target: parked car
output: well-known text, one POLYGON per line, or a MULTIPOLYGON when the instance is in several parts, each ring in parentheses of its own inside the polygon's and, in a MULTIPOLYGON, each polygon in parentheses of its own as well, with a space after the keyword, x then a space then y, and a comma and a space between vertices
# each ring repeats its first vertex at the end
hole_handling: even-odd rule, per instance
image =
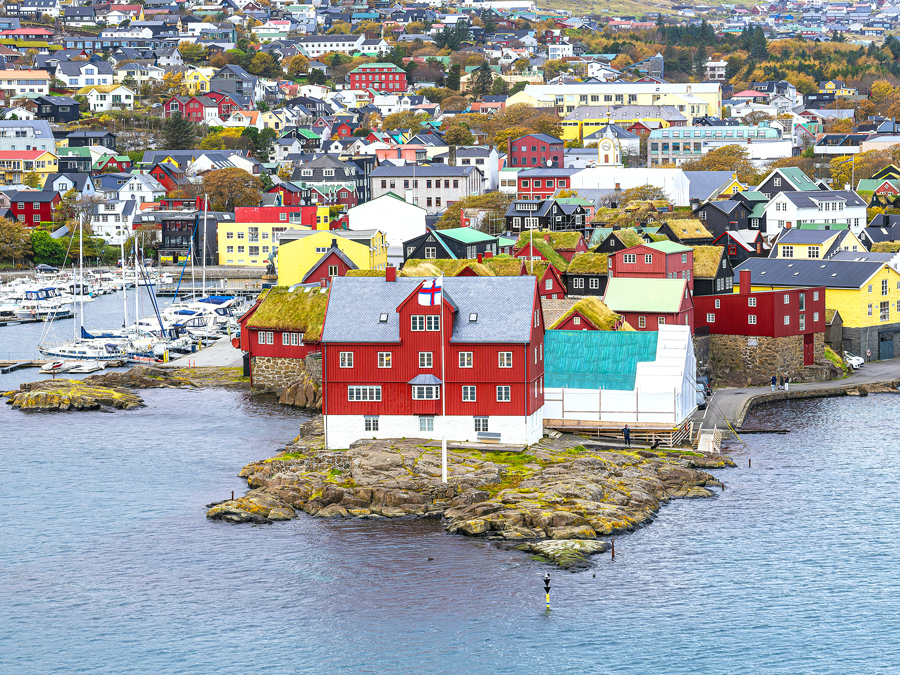
POLYGON ((59 271, 57 268, 44 264, 39 264, 34 267, 35 272, 49 274, 56 273, 59 271))
POLYGON ((855 369, 859 368, 863 366, 865 362, 862 358, 845 351, 843 354, 843 358, 846 363, 855 369))
POLYGON ((707 397, 702 389, 696 389, 696 395, 695 404, 699 410, 705 410, 707 407, 707 397))

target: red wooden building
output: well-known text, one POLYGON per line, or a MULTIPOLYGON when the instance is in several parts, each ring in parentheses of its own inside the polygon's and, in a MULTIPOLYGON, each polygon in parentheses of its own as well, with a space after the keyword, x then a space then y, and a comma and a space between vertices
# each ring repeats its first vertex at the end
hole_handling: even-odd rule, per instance
POLYGON ((303 193, 303 189, 294 183, 286 182, 274 186, 267 191, 270 194, 281 194, 281 205, 286 206, 293 206, 302 205, 304 201, 303 193))
POLYGON ((688 325, 694 331, 694 305, 687 278, 625 278, 617 276, 609 279, 603 299, 609 309, 620 315, 636 330, 656 331, 661 324, 688 325))
POLYGON ((332 282, 322 339, 324 396, 323 407, 327 428, 327 445, 331 448, 344 448, 359 438, 408 437, 438 439, 445 433, 448 440, 474 441, 485 434, 506 443, 537 443, 542 434, 544 324, 535 279, 529 276, 503 277, 444 277, 442 294, 427 290, 431 279, 397 278, 391 266, 384 277, 336 277, 332 282), (438 304, 422 306, 419 299, 433 300, 438 304), (504 298, 503 306, 498 306, 497 298, 504 298))
POLYGON ((529 134, 513 140, 507 138, 507 166, 514 168, 562 168, 564 164, 564 144, 562 140, 546 134, 529 134))
POLYGON ((689 247, 669 241, 664 241, 630 247, 610 254, 608 261, 608 274, 610 278, 616 277, 625 278, 687 279, 689 291, 693 292, 694 281, 693 276, 693 250, 689 247))
POLYGON ((554 196, 557 190, 571 188, 571 177, 578 169, 545 169, 529 169, 525 171, 520 171, 517 176, 517 198, 521 200, 538 199, 546 199, 554 196))
MULTIPOLYGON (((567 294, 567 290, 561 274, 552 264, 547 263, 540 266, 545 268, 542 274, 537 275, 539 288, 539 294, 542 298, 551 299, 564 299, 567 294)), ((530 274, 528 262, 523 263, 522 275, 530 274)))
POLYGON ((40 191, 36 190, 21 190, 10 195, 10 208, 16 220, 29 227, 34 227, 43 222, 51 222, 54 218, 56 206, 60 203, 61 197, 59 193, 53 190, 40 191))
POLYGON ((815 334, 824 334, 826 326, 825 287, 814 287, 752 292, 751 287, 751 272, 743 269, 740 273, 740 288, 738 293, 717 295, 700 296, 694 299, 696 311, 696 325, 698 330, 714 335, 730 335, 775 338, 803 337, 804 365, 810 365, 816 362, 815 334))
POLYGON ((299 225, 315 229, 318 209, 316 206, 300 206, 284 207, 268 206, 266 207, 235 207, 235 223, 265 223, 269 224, 282 223, 286 226, 299 225))
MULTIPOLYGON (((218 91, 212 91, 205 94, 204 98, 213 99, 217 104, 219 111, 218 115, 219 119, 225 121, 230 117, 232 113, 242 109, 242 107, 231 95, 226 92, 218 91)), ((249 109, 253 109, 253 102, 251 98, 249 101, 249 109)))
POLYGON ((184 170, 168 162, 158 163, 150 170, 150 174, 166 189, 167 193, 179 188, 183 184, 187 183, 184 170))
POLYGON ((368 63, 360 66, 349 73, 351 89, 373 89, 379 92, 396 93, 405 91, 407 87, 407 74, 403 69, 392 63, 368 63))
POLYGON ((348 271, 358 269, 357 265, 341 251, 335 238, 330 249, 314 264, 303 278, 301 283, 308 283, 319 282, 326 288, 329 280, 334 277, 341 276, 346 276, 348 271))

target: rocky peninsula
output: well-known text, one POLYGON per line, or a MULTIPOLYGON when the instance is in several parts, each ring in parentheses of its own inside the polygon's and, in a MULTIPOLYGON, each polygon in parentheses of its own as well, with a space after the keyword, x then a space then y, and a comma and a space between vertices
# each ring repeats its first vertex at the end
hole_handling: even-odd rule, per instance
POLYGON ((446 532, 507 542, 567 567, 583 566, 586 555, 607 549, 601 538, 628 532, 653 521, 661 506, 671 499, 711 498, 722 484, 705 470, 735 466, 729 457, 718 454, 702 454, 687 450, 604 449, 574 435, 544 440, 521 453, 458 448, 448 449, 448 483, 441 483, 440 445, 424 439, 360 440, 345 451, 325 450, 321 417, 300 426, 300 435, 277 456, 248 464, 238 474, 248 480, 249 491, 242 497, 208 505, 207 517, 234 523, 264 523, 295 518, 299 512, 323 518, 430 518, 441 519, 446 532))

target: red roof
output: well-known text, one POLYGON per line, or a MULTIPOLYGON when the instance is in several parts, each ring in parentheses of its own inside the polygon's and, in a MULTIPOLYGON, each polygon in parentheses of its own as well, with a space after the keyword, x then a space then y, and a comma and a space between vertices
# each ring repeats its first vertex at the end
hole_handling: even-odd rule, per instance
POLYGON ((142 6, 138 4, 111 4, 110 7, 110 11, 119 11, 128 12, 130 11, 139 12, 142 6))
POLYGON ((0 151, 0 160, 14 160, 19 159, 30 160, 34 160, 49 152, 45 150, 39 150, 37 151, 0 151))
POLYGON ((743 97, 760 97, 765 96, 765 94, 758 92, 754 90, 746 90, 732 95, 732 98, 743 97))
POLYGON ((19 29, 12 29, 0 31, 0 35, 8 35, 12 36, 17 35, 37 35, 54 36, 52 32, 42 28, 29 28, 27 29, 21 28, 19 29))

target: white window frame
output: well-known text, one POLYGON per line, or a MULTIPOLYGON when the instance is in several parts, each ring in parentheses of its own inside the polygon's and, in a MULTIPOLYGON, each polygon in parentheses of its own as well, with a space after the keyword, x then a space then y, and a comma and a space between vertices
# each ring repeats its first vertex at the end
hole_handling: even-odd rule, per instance
POLYGON ((497 385, 496 388, 496 398, 497 402, 511 402, 511 387, 508 385, 497 385))
POLYGON ((459 352, 459 368, 473 368, 473 352, 459 352))
POLYGON ((476 402, 477 398, 477 389, 475 385, 462 385, 462 402, 476 402))
POLYGON ((392 368, 392 352, 378 352, 378 368, 388 369, 392 368))
POLYGON ((513 368, 513 352, 505 352, 498 352, 498 368, 513 368))
POLYGON ((419 369, 433 369, 433 352, 418 352, 419 360, 419 369))
POLYGON ((340 368, 354 368, 353 364, 354 360, 353 358, 354 352, 340 352, 339 360, 340 362, 340 368))

